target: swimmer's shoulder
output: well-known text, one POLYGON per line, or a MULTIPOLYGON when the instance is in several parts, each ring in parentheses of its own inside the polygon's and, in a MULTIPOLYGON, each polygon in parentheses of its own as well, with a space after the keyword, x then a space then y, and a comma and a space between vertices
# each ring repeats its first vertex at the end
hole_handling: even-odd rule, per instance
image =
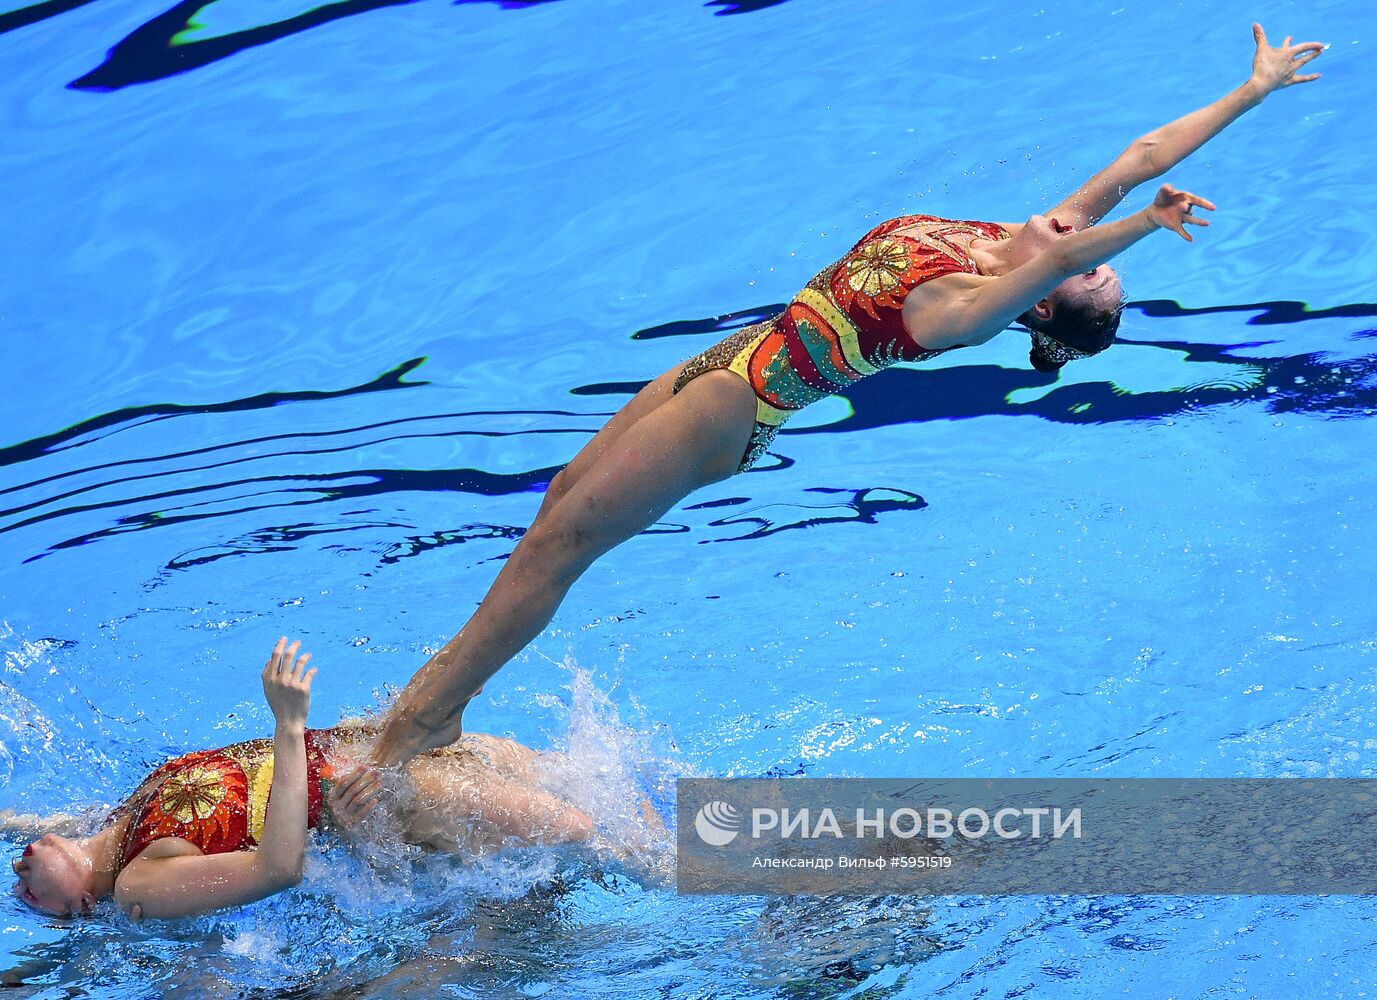
POLYGON ((955 272, 933 278, 918 285, 906 294, 902 308, 902 323, 906 334, 921 350, 944 350, 968 346, 971 342, 967 338, 953 337, 949 322, 950 316, 963 310, 981 290, 999 278, 965 272, 955 272))

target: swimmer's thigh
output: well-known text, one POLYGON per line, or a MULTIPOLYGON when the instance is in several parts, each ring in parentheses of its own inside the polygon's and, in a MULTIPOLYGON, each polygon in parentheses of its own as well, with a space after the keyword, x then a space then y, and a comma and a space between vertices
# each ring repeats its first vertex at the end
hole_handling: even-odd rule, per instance
POLYGON ((542 514, 565 494, 597 461, 600 456, 627 430, 672 397, 673 383, 683 366, 681 362, 641 388, 584 446, 554 479, 549 487, 541 510, 542 514))
POLYGON ((408 822, 408 839, 441 850, 456 852, 476 852, 513 838, 519 841, 549 844, 583 840, 592 835, 592 822, 584 812, 528 781, 508 779, 476 764, 464 755, 431 752, 408 763, 408 772, 416 792, 408 822))
POLYGON ((568 548, 575 562, 588 561, 646 528, 692 491, 735 474, 754 427, 755 397, 748 384, 730 371, 714 370, 701 375, 625 431, 601 454, 593 468, 573 485, 545 518, 538 536, 550 536, 556 548, 568 548))

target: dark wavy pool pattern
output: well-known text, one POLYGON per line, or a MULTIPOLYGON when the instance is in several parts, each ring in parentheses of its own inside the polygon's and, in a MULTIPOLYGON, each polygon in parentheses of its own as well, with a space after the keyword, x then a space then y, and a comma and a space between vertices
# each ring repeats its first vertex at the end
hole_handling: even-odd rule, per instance
MULTIPOLYGON (((1222 0, 1198 8, 985 4, 918 12, 903 3, 347 0, 318 6, 48 0, 0 11, 0 167, 6 179, 0 473, 0 808, 88 811, 93 818, 168 754, 260 735, 271 725, 254 682, 264 649, 282 632, 303 637, 321 663, 313 724, 374 707, 462 623, 533 517, 551 476, 641 385, 730 331, 768 315, 879 218, 914 211, 1015 221, 1044 208, 1139 133, 1226 90, 1247 72, 1249 7, 1222 0), (1190 58, 1162 58, 1162 39, 1190 39, 1190 58)), ((1276 96, 1168 179, 1221 205, 1193 246, 1159 235, 1120 261, 1130 302, 1115 350, 1050 378, 1032 371, 1019 335, 878 375, 791 421, 757 471, 698 492, 587 573, 543 636, 490 684, 468 724, 537 745, 579 746, 588 790, 620 774, 669 811, 673 775, 1371 775, 1377 747, 1370 574, 1377 550, 1371 451, 1377 394, 1367 136, 1376 85, 1362 63, 1370 20, 1352 0, 1264 11, 1269 32, 1330 40, 1321 83, 1276 96)), ((433 859, 361 858, 322 842, 300 890, 233 914, 136 929, 109 910, 78 928, 40 920, 10 901, 0 951, 3 981, 24 996, 507 996, 613 997, 1210 995, 1360 997, 1375 978, 1373 905, 1364 899, 687 899, 656 875, 539 851, 469 869, 433 859)))
MULTIPOLYGON (((333 392, 267 392, 229 402, 135 406, 84 420, 72 427, 0 449, 0 464, 16 479, 0 488, 0 498, 15 497, 0 512, 0 535, 36 528, 61 535, 63 522, 97 518, 106 525, 53 541, 25 561, 119 534, 267 510, 360 502, 391 494, 464 492, 485 496, 541 491, 560 465, 528 470, 362 468, 238 478, 241 470, 274 458, 285 464, 331 461, 331 457, 426 438, 461 440, 467 436, 568 435, 567 454, 575 452, 584 436, 645 382, 570 386, 564 394, 609 398, 609 409, 598 411, 512 411, 438 412, 307 433, 284 432, 182 451, 101 460, 100 450, 130 451, 128 432, 147 427, 160 437, 199 433, 155 426, 166 420, 214 422, 224 414, 348 399, 395 390, 423 391, 427 382, 405 380, 425 359, 414 359, 365 384, 333 392), (472 429, 502 417, 566 422, 517 431, 472 429), (240 505, 206 501, 232 492, 240 505), (52 462, 67 459, 72 466, 53 472, 52 462), (30 468, 40 474, 30 481, 20 478, 30 468)), ((1266 347, 1253 341, 1226 345, 1123 339, 1124 344, 1182 353, 1184 362, 1221 366, 1224 373, 1153 392, 1126 392, 1112 383, 1070 383, 1025 405, 1008 402, 1016 389, 1056 382, 1033 371, 972 363, 937 372, 902 367, 866 380, 844 395, 853 413, 842 419, 809 429, 787 428, 766 470, 788 467, 787 443, 793 435, 858 431, 881 426, 992 416, 1030 416, 1066 423, 1146 421, 1213 407, 1255 403, 1269 413, 1310 413, 1336 417, 1371 416, 1377 407, 1377 354, 1336 361, 1327 354, 1235 357, 1234 349, 1266 347)), ((290 551, 298 541, 322 534, 417 527, 363 519, 369 511, 350 511, 357 524, 305 522, 261 528, 222 546, 177 555, 165 567, 177 571, 238 554, 290 551)), ((1366 318, 1377 314, 1377 305, 1358 304, 1311 312, 1301 303, 1267 303, 1187 309, 1171 302, 1129 303, 1148 318, 1256 311, 1250 322, 1269 325, 1332 318, 1366 318)), ((475 538, 519 539, 523 529, 515 525, 470 525, 424 537, 411 535, 396 544, 409 555, 475 538)), ((635 333, 632 340, 721 333, 776 311, 770 305, 707 321, 678 321, 635 333)), ((806 527, 827 520, 794 515, 783 527, 806 527)), ((760 518, 765 533, 780 526, 760 518)), ((389 551, 381 565, 403 557, 389 551)), ((360 399, 353 412, 372 408, 360 399)), ((299 418, 282 410, 287 425, 299 418)), ((709 528, 733 523, 718 519, 709 528)))
MULTIPOLYGON (((294 16, 207 38, 194 37, 201 25, 195 19, 208 5, 198 0, 189 0, 172 6, 139 26, 109 49, 103 62, 67 85, 74 89, 105 93, 136 84, 151 82, 206 66, 254 47, 269 44, 347 17, 410 3, 418 0, 349 0, 321 5, 294 16)), ((0 35, 54 18, 99 0, 48 0, 0 14, 0 35)), ((788 0, 710 0, 706 5, 719 16, 748 13, 781 4, 788 0)), ((488 2, 504 10, 520 10, 560 0, 449 0, 455 6, 488 2)))

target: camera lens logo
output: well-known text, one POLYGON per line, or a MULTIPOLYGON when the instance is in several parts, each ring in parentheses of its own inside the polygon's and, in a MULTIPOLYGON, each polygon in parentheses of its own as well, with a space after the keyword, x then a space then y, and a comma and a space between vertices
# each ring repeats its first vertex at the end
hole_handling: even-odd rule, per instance
POLYGON ((700 808, 695 819, 695 829, 700 839, 710 846, 723 847, 732 842, 739 832, 740 818, 736 809, 730 804, 719 801, 713 801, 700 808))

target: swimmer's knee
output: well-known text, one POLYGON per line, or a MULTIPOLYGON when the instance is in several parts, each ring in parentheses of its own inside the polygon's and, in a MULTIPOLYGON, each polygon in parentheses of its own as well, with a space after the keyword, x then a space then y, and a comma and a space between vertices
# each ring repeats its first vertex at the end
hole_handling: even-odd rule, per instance
POLYGON ((574 480, 569 473, 567 465, 554 475, 547 487, 544 504, 551 505, 558 502, 567 494, 574 484, 574 480))
POLYGON ((576 519, 554 513, 542 519, 528 529, 521 543, 522 556, 544 571, 560 575, 577 575, 596 549, 595 533, 576 519))

